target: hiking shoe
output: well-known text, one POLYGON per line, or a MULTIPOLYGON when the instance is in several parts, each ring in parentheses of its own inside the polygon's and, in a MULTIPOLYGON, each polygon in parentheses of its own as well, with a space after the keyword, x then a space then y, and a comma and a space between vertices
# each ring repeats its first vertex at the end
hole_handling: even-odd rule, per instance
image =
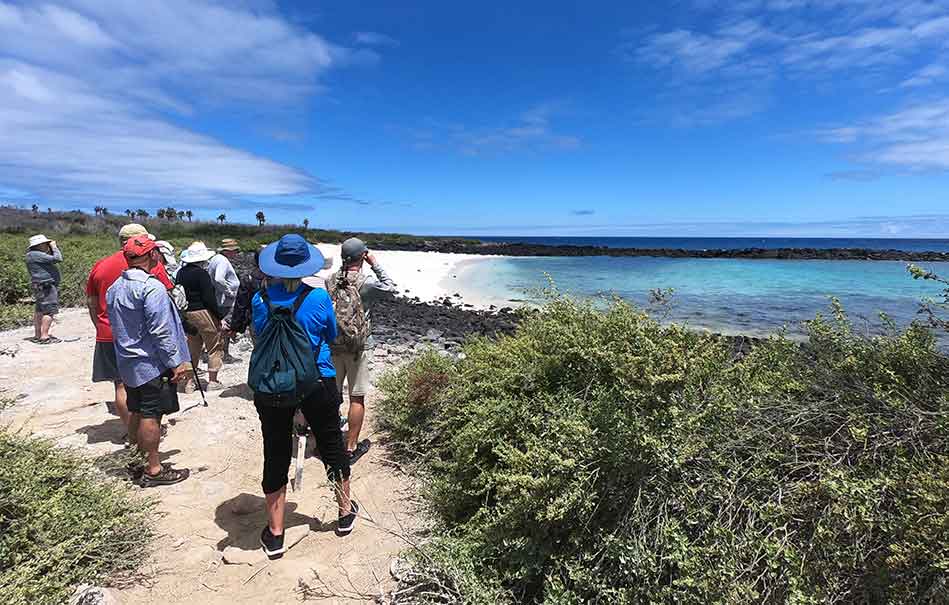
POLYGON ((155 476, 143 471, 139 484, 143 488, 170 485, 182 482, 189 477, 190 473, 189 469, 174 469, 169 466, 162 466, 162 471, 155 476))
POLYGON ((350 502, 351 506, 351 512, 347 515, 340 517, 338 521, 337 532, 340 535, 348 535, 354 528, 359 511, 359 507, 355 500, 351 500, 350 502))
POLYGON ((269 557, 275 557, 283 555, 287 550, 284 544, 284 535, 274 536, 268 526, 265 526, 260 535, 260 543, 265 553, 269 557))
POLYGON ((46 345, 60 343, 63 341, 56 337, 51 336, 45 339, 36 340, 35 343, 42 345, 46 345))
POLYGON ((190 379, 181 384, 180 391, 185 394, 191 394, 195 391, 196 387, 194 379, 190 379))
POLYGON ((204 390, 207 392, 221 391, 227 388, 219 381, 214 381, 212 382, 208 382, 204 390))
POLYGON ((357 444, 356 448, 353 451, 349 452, 350 465, 354 464, 369 451, 372 442, 368 439, 365 439, 357 444))

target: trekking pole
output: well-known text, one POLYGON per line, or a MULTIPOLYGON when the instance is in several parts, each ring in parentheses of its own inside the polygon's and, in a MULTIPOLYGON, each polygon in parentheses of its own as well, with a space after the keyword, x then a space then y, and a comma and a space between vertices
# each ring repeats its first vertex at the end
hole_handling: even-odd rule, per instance
POLYGON ((302 490, 303 472, 303 468, 305 456, 307 440, 307 433, 305 427, 298 425, 293 428, 296 435, 296 455, 294 479, 292 486, 294 492, 302 490))
POLYGON ((208 404, 203 387, 197 373, 196 367, 192 363, 192 372, 203 402, 203 407, 208 407, 208 404))
MULTIPOLYGON (((208 407, 208 405, 203 387, 197 373, 196 368, 192 364, 192 373, 203 402, 203 407, 208 407)), ((198 404, 195 404, 186 408, 179 413, 183 414, 198 406, 198 404)))

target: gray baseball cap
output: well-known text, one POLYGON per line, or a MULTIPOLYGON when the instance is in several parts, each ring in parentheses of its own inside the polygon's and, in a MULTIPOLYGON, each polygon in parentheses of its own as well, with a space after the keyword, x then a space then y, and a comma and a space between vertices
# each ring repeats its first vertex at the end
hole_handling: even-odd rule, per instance
POLYGON ((365 243, 359 239, 354 237, 344 241, 341 246, 341 255, 343 260, 346 261, 356 259, 362 256, 367 250, 365 243))

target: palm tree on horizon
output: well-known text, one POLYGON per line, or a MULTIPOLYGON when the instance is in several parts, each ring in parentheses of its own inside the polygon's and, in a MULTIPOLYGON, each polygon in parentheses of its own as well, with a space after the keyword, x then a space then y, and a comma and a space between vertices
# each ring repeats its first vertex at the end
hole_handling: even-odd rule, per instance
POLYGON ((309 220, 308 218, 304 218, 303 222, 304 230, 307 230, 309 225, 309 220))
POLYGON ((192 222, 193 213, 190 209, 186 211, 185 210, 185 214, 188 219, 189 222, 192 222))
POLYGON ((226 215, 222 213, 218 215, 217 220, 222 224, 224 224, 226 220, 226 215))
POLYGON ((264 214, 261 210, 256 213, 256 219, 261 227, 265 224, 266 219, 264 214))

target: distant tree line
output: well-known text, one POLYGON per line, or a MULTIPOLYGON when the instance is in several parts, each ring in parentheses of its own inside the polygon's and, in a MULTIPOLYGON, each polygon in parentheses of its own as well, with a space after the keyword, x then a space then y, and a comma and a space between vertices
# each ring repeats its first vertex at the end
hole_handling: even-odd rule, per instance
MULTIPOLYGON (((179 210, 171 206, 155 210, 155 217, 160 220, 175 221, 182 221, 186 218, 188 222, 193 222, 194 214, 192 210, 179 210)), ((131 219, 145 220, 151 218, 151 213, 144 208, 134 209, 124 209, 123 214, 131 219)), ((94 215, 103 217, 110 216, 109 208, 97 204, 94 208, 94 215)), ((260 227, 266 225, 266 217, 263 211, 257 211, 255 217, 260 227)), ((216 217, 216 221, 223 225, 227 220, 226 214, 222 213, 216 217)), ((33 215, 38 216, 40 209, 38 205, 34 203, 31 207, 33 215)), ((302 222, 304 230, 309 229, 310 222, 309 218, 304 218, 302 222)), ((47 213, 52 213, 52 209, 47 207, 47 213)))

